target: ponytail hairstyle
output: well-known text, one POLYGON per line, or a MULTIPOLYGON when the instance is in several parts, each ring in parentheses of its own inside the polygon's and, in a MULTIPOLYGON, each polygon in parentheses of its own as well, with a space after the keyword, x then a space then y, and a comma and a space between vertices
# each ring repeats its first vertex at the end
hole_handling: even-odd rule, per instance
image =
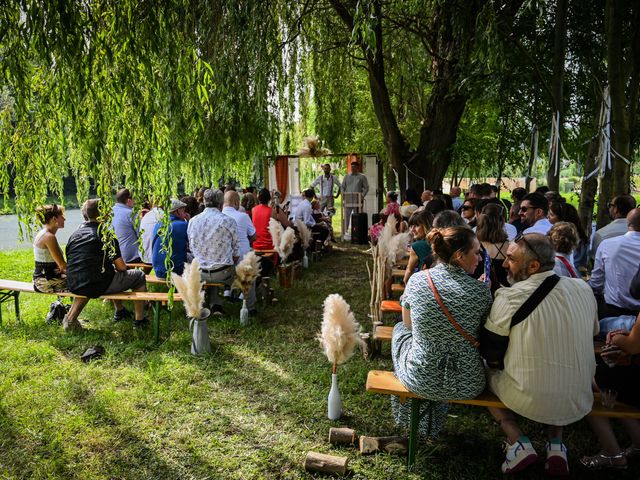
POLYGON ((432 246, 433 251, 442 262, 449 264, 454 264, 455 260, 454 255, 458 252, 465 254, 469 252, 473 246, 474 239, 476 238, 475 233, 468 227, 457 226, 441 229, 433 228, 426 237, 432 246))
POLYGON ((55 204, 50 205, 45 205, 37 207, 36 212, 36 217, 39 222, 43 225, 49 224, 50 220, 64 214, 64 208, 55 204))

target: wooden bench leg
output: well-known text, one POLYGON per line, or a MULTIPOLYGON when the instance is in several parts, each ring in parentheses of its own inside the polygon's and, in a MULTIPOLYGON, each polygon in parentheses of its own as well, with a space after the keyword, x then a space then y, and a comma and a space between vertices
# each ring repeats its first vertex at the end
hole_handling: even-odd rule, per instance
POLYGON ((2 304, 8 302, 12 297, 14 300, 16 319, 17 323, 20 323, 19 297, 19 291, 9 290, 0 291, 0 327, 2 324, 2 307, 1 309, 2 304))
POLYGON ((157 301, 152 303, 152 307, 154 319, 154 333, 156 345, 160 343, 160 312, 161 306, 160 302, 157 301))
POLYGON ((411 415, 410 426, 409 445, 407 467, 409 470, 413 470, 415 462, 415 458, 417 447, 417 436, 420 419, 420 411, 421 399, 412 398, 411 401, 411 415))

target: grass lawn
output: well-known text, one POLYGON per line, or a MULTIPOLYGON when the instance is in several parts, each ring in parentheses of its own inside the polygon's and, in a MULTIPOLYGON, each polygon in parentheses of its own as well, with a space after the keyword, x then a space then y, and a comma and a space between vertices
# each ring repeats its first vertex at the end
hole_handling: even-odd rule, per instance
MULTIPOLYGON (((364 392, 365 377, 369 369, 392 369, 389 356, 367 362, 359 354, 338 370, 345 414, 339 422, 328 421, 326 413, 331 370, 315 337, 320 325, 323 298, 336 291, 343 295, 366 330, 371 330, 367 315, 369 292, 364 249, 340 244, 335 252, 310 268, 291 290, 277 292, 279 304, 261 309, 260 318, 247 328, 239 327, 239 305, 228 306, 229 316, 209 322, 213 353, 204 359, 190 356, 190 335, 182 306, 176 306, 169 338, 167 319, 163 320, 164 343, 155 347, 151 332, 137 332, 129 325, 111 324, 112 306, 93 299, 80 317, 89 321, 87 332, 66 335, 60 326, 47 326, 43 320, 53 296, 22 294, 23 325, 16 325, 11 303, 2 306, 4 323, 0 331, 0 478, 109 479, 243 479, 314 478, 300 467, 307 451, 313 451, 349 456, 352 479, 499 479, 502 458, 500 430, 481 407, 453 406, 443 434, 437 441, 420 446, 415 474, 405 470, 405 458, 383 454, 362 457, 355 449, 330 447, 327 439, 330 426, 349 426, 364 435, 391 435, 404 433, 393 422, 388 398, 364 392), (85 365, 78 358, 88 346, 99 343, 107 349, 105 358, 85 365)), ((573 478, 595 478, 577 467, 578 456, 597 452, 597 444, 584 421, 566 429, 573 478)), ((0 277, 29 281, 32 267, 32 253, 28 250, 0 252, 0 277)), ((543 452, 544 428, 522 422, 539 452, 543 452)), ((639 478, 640 469, 636 466, 624 474, 597 474, 597 478, 639 478)), ((544 478, 544 463, 540 463, 520 478, 544 478)))

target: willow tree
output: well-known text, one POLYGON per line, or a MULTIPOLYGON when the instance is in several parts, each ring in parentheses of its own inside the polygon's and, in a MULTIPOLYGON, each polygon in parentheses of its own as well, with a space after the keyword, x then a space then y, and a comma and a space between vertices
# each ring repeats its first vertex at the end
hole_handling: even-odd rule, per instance
MULTIPOLYGON (((285 87, 280 21, 269 2, 145 2, 135 0, 24 2, 3 2, 0 11, 0 54, 2 65, 0 80, 14 101, 5 103, 0 116, 0 155, 15 175, 16 207, 20 219, 27 221, 35 205, 44 201, 48 191, 61 194, 63 178, 72 172, 77 182, 79 200, 86 198, 92 182, 108 210, 113 189, 126 183, 138 198, 150 196, 166 203, 182 180, 188 189, 200 184, 211 185, 223 171, 244 179, 253 174, 253 156, 276 150, 279 94, 285 87)), ((0 172, 0 189, 7 192, 9 173, 6 168, 0 172)))

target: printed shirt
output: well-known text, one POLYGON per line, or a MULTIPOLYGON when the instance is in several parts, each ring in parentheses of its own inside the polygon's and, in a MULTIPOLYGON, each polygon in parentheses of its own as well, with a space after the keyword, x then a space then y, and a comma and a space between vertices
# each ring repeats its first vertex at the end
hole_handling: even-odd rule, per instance
POLYGON ((560 426, 575 422, 587 415, 592 407, 593 397, 591 383, 595 370, 595 358, 593 352, 593 337, 599 330, 596 301, 586 282, 577 279, 561 278, 558 283, 537 307, 522 323, 510 328, 513 315, 543 281, 555 272, 549 271, 535 274, 526 280, 516 283, 509 288, 501 288, 496 291, 493 306, 485 324, 486 329, 499 335, 509 337, 509 344, 504 359, 504 370, 489 369, 489 387, 509 409, 533 421, 560 426))
POLYGON ((189 221, 187 230, 190 249, 193 255, 198 261, 202 269, 213 269, 234 264, 233 257, 239 257, 239 246, 236 223, 233 219, 221 213, 218 209, 209 207, 189 221))
POLYGON ((222 211, 223 214, 235 220, 237 228, 237 232, 239 249, 239 255, 241 259, 251 250, 251 247, 249 237, 256 235, 256 230, 250 216, 247 213, 241 212, 230 206, 225 206, 222 211))
POLYGON ((640 300, 633 298, 630 293, 630 286, 640 264, 640 232, 629 231, 623 235, 602 241, 597 251, 594 266, 589 284, 596 293, 603 292, 606 303, 611 305, 630 310, 640 310, 640 300))
POLYGON ((121 203, 116 203, 113 208, 113 214, 112 225, 121 248, 123 258, 125 262, 131 262, 139 258, 139 254, 137 242, 138 238, 138 234, 134 227, 133 218, 133 212, 131 208, 121 203))
POLYGON ((340 190, 341 186, 339 181, 335 177, 333 174, 329 174, 329 177, 323 174, 317 177, 311 185, 312 188, 320 184, 320 196, 323 197, 333 196, 333 189, 334 185, 338 187, 338 190, 340 190))

